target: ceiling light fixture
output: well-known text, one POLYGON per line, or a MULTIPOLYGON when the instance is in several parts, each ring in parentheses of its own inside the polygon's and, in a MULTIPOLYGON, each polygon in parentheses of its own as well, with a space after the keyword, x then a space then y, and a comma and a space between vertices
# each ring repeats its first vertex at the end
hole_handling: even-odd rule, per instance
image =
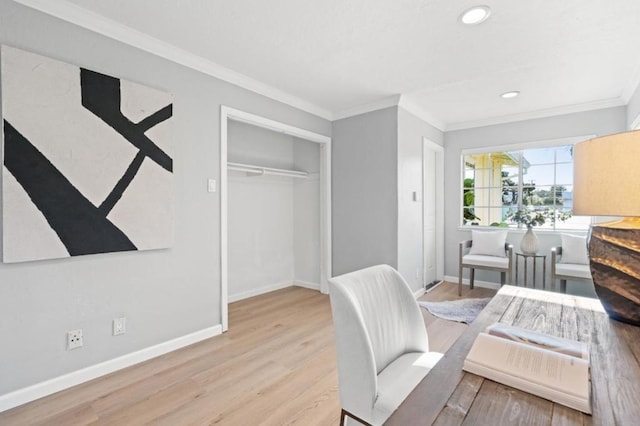
POLYGON ((475 6, 467 10, 460 15, 460 20, 463 24, 470 25, 475 25, 480 23, 484 21, 489 17, 490 13, 490 9, 488 6, 481 5, 475 6))
POLYGON ((503 93, 499 96, 505 99, 508 99, 517 97, 520 93, 519 91, 511 91, 503 93))

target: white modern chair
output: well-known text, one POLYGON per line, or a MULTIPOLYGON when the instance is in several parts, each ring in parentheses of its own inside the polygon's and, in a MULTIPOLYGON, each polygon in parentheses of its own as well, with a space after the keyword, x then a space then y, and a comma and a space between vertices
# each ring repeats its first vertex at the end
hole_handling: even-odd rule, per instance
POLYGON ((508 231, 474 231, 472 233, 472 240, 466 240, 461 242, 459 246, 459 296, 462 292, 463 268, 470 268, 469 281, 470 289, 474 288, 475 269, 483 269, 501 272, 501 285, 511 282, 512 278, 513 254, 513 246, 505 242, 508 231))
POLYGON ((589 264, 577 263, 566 263, 562 262, 563 247, 559 246, 551 249, 551 277, 554 289, 555 288, 556 280, 560 279, 560 289, 562 293, 566 293, 566 280, 586 282, 591 282, 592 278, 589 264))
POLYGON ((344 425, 346 416, 366 425, 380 425, 385 421, 438 361, 443 354, 429 352, 428 339, 423 317, 412 292, 407 284, 396 270, 387 265, 379 265, 329 279, 329 288, 336 341, 340 399, 342 408, 340 425, 344 425))

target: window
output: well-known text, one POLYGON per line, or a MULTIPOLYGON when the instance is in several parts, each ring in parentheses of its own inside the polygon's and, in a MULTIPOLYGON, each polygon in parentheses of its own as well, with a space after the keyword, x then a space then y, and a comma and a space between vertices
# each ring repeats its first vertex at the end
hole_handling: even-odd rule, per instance
POLYGON ((553 229, 587 229, 590 223, 590 217, 571 217, 573 184, 573 143, 564 145, 492 152, 463 153, 462 225, 522 227, 510 219, 519 210, 535 213, 541 212, 549 218, 540 228, 553 229), (566 220, 555 220, 559 218, 566 220))

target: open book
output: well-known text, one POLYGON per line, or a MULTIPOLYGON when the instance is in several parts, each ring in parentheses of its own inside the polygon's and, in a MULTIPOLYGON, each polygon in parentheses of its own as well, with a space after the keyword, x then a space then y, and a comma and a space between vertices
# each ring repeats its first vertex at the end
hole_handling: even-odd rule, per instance
POLYGON ((560 338, 509 325, 496 323, 488 327, 485 332, 478 335, 464 362, 464 370, 578 410, 591 414, 591 387, 589 371, 589 357, 586 345, 580 342, 560 338))

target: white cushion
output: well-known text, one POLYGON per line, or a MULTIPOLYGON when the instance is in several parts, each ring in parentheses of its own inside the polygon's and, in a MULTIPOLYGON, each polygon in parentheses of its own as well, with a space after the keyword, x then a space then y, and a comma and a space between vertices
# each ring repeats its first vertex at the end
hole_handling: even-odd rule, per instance
POLYGON ((480 255, 475 255, 469 254, 462 257, 463 265, 470 265, 482 267, 500 268, 507 269, 509 265, 509 259, 505 257, 501 257, 480 255))
POLYGON ((588 265, 589 261, 587 247, 586 237, 579 236, 568 234, 561 234, 562 244, 562 255, 559 263, 578 264, 588 265))
POLYGON ((556 275, 566 276, 587 279, 591 279, 591 275, 589 265, 575 264, 566 264, 558 263, 555 268, 556 270, 556 275))
POLYGON ((480 231, 472 230, 472 245, 468 254, 475 255, 482 255, 500 257, 506 257, 505 250, 505 246, 508 230, 492 231, 480 231))
POLYGON ((372 424, 382 424, 392 414, 408 395, 418 384, 441 358, 443 354, 435 352, 421 353, 414 352, 402 355, 384 369, 378 376, 378 393, 373 412, 373 420, 372 424))

